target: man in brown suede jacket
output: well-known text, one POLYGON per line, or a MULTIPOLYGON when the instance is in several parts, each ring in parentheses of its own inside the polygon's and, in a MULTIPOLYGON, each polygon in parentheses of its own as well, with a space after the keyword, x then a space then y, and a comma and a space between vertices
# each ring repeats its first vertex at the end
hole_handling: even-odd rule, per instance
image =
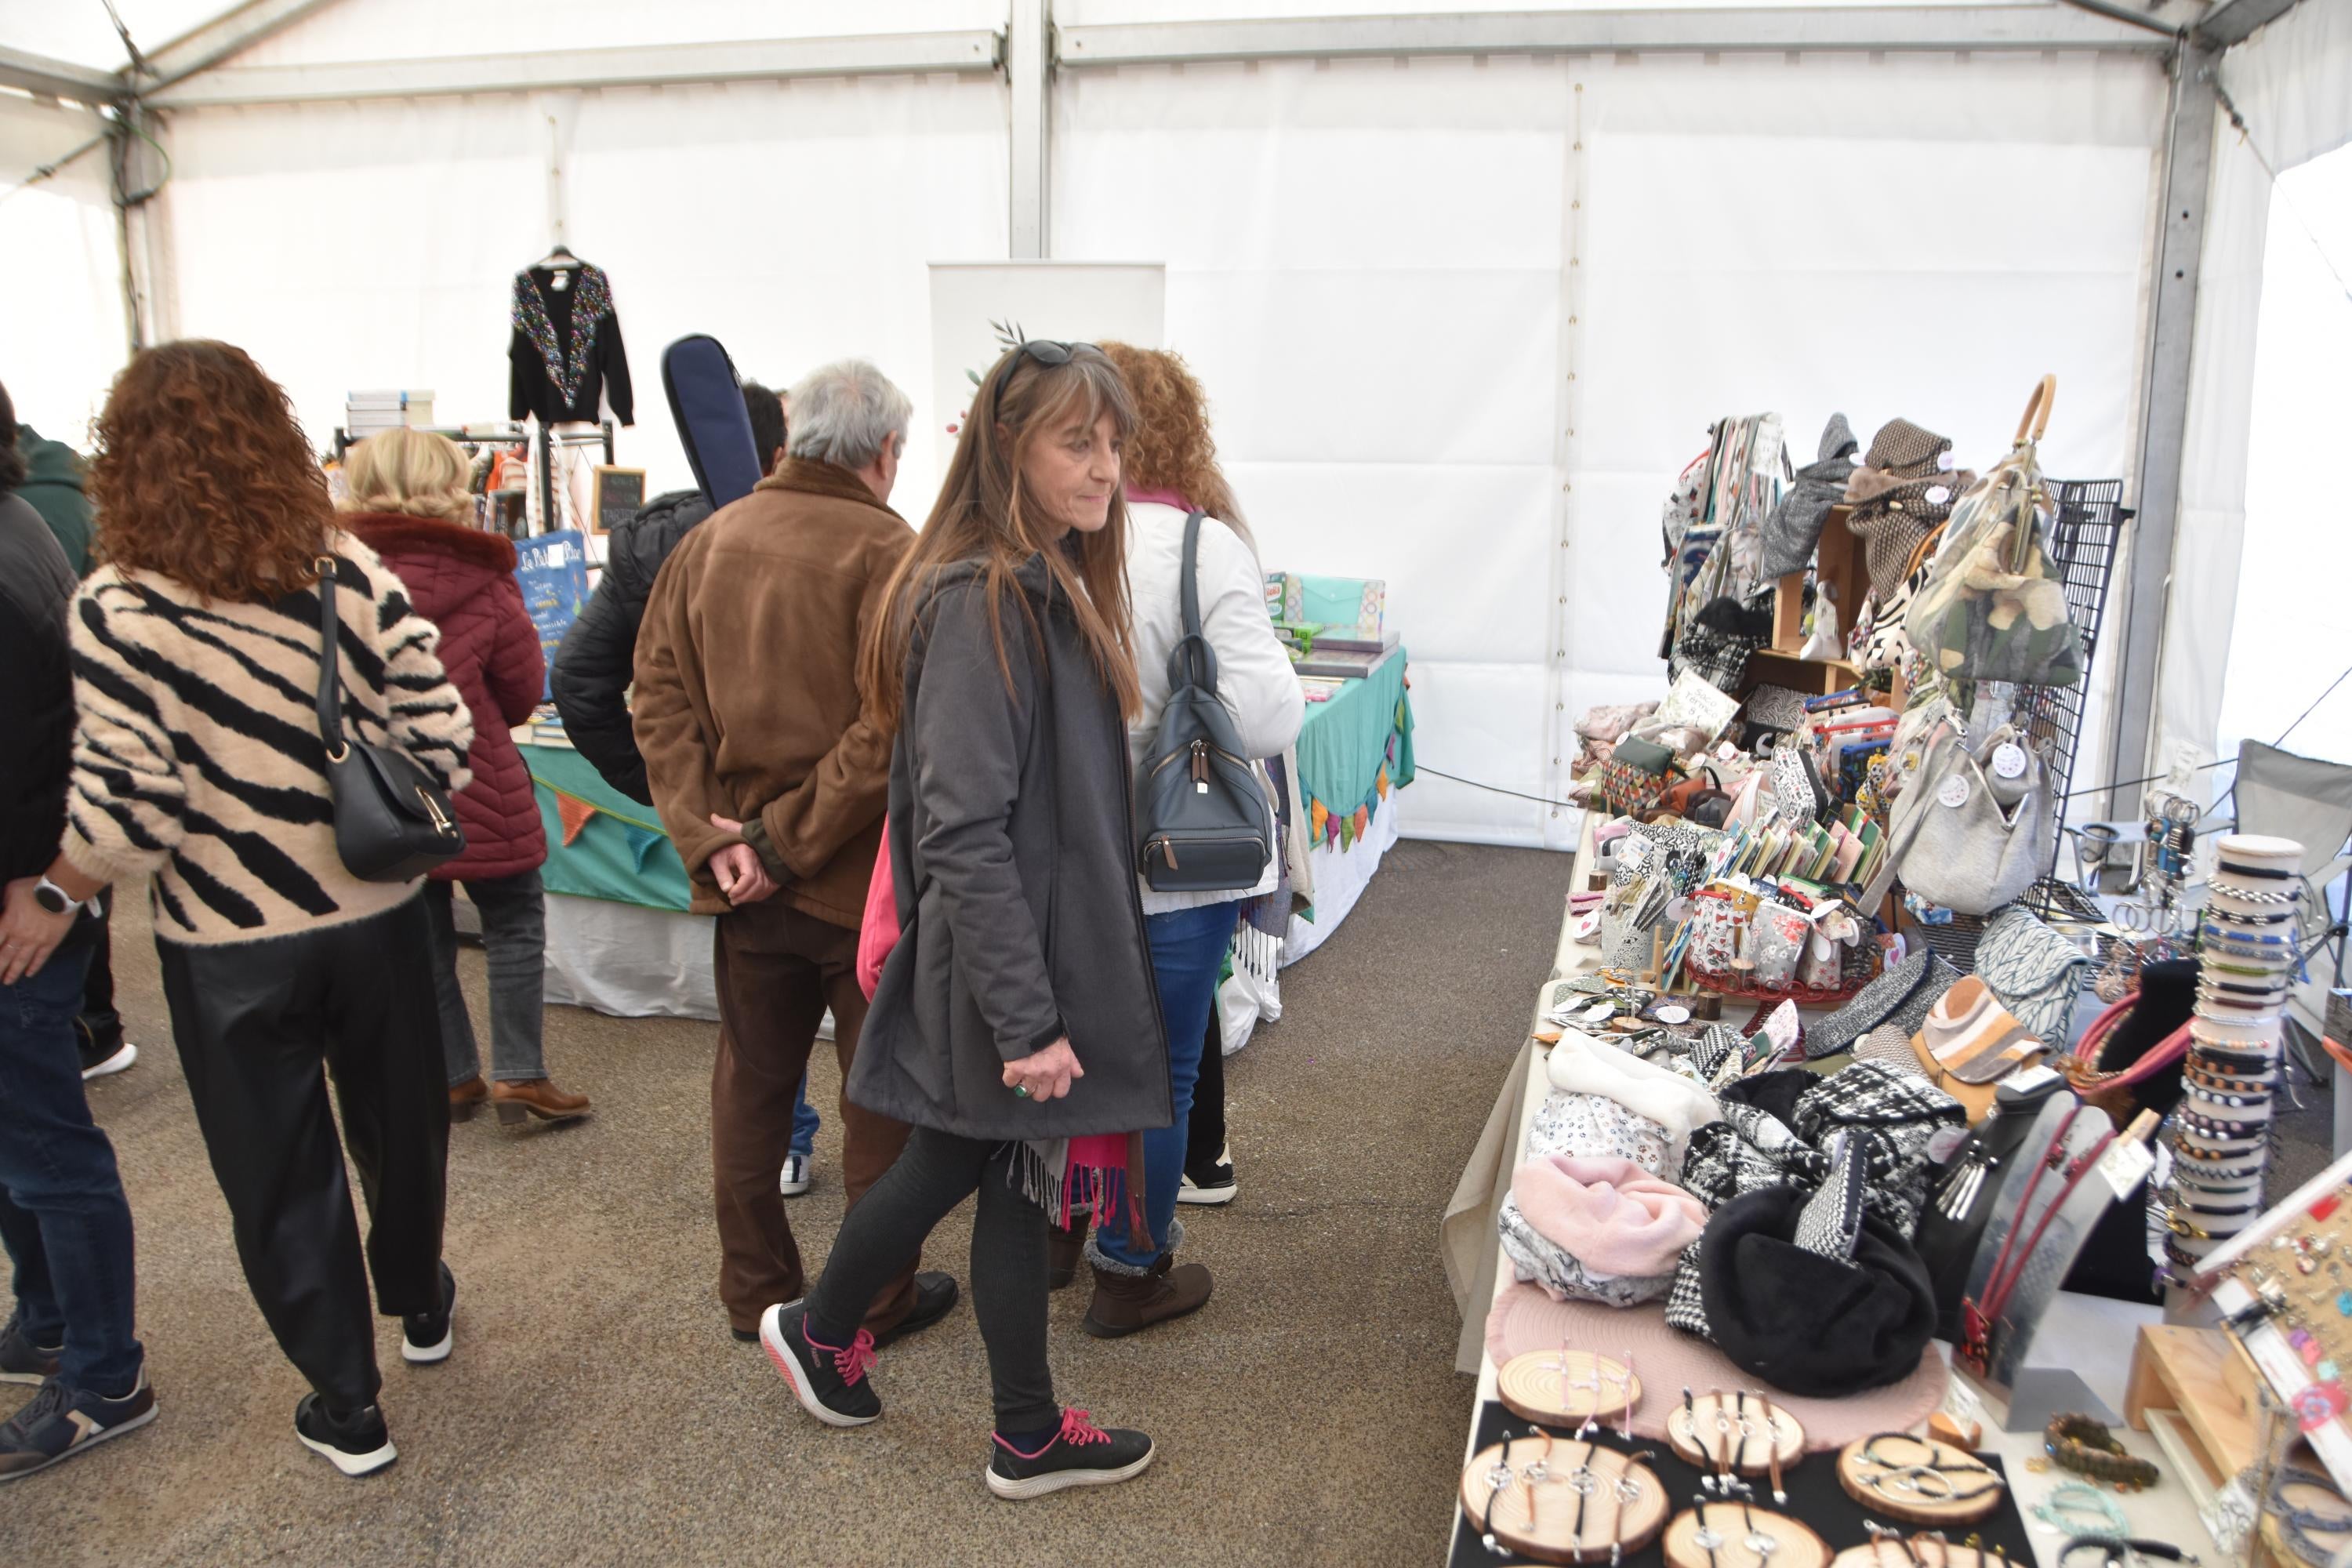
MULTIPOLYGON (((714 949, 721 1025, 712 1087, 714 1185, 722 1252, 719 1292, 737 1340, 753 1342, 764 1309, 802 1296, 805 1277, 778 1185, 798 1086, 828 1005, 845 1081, 868 1006, 855 974, 858 932, 886 807, 891 739, 866 721, 856 673, 859 641, 914 533, 888 506, 912 405, 873 364, 847 360, 818 370, 792 390, 788 457, 757 488, 692 531, 658 572, 635 647, 633 725, 657 810, 694 882, 693 910, 717 916, 714 949)), ((841 1103, 845 1201, 854 1205, 905 1146, 908 1128, 844 1100, 841 1103)), ((872 1304, 866 1326, 881 1342, 935 1322, 953 1306, 957 1286, 946 1274, 916 1274, 913 1264, 872 1304)))

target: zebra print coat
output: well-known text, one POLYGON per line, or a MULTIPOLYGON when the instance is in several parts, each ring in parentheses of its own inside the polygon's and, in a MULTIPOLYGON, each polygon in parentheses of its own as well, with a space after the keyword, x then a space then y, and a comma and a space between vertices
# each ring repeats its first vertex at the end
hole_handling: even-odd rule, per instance
MULTIPOLYGON (((158 574, 106 565, 87 578, 72 607, 71 652, 78 717, 63 854, 83 874, 110 882, 152 876, 155 933, 163 941, 206 945, 264 939, 367 918, 404 902, 421 885, 362 882, 344 868, 334 847, 331 796, 314 710, 320 647, 318 591, 309 588, 268 604, 206 602, 186 585, 158 574)), ((454 794, 469 780, 465 756, 474 735, 467 707, 438 660, 436 628, 412 611, 401 581, 359 540, 337 531, 330 546, 344 565, 338 598, 344 723, 368 742, 403 748, 454 794)))

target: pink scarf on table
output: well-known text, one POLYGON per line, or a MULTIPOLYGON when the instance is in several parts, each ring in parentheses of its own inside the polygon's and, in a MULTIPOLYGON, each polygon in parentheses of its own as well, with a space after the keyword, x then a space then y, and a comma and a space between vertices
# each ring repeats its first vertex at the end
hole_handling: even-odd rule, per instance
MULTIPOLYGON (((1153 1248, 1143 1205, 1143 1182, 1125 1180, 1128 1173, 1143 1171, 1140 1131, 1024 1141, 1024 1157, 1014 1162, 1013 1173, 1025 1194, 1041 1205, 1056 1226, 1068 1229, 1073 1207, 1087 1207, 1106 1221, 1124 1206, 1130 1246, 1141 1250, 1153 1248)), ((869 883, 857 946, 856 968, 858 985, 870 1003, 877 992, 882 969, 900 935, 886 817, 883 841, 869 883)))
POLYGON ((1510 1192, 1522 1215, 1534 1229, 1598 1276, 1647 1278, 1674 1272, 1685 1249, 1704 1230, 1707 1213, 1700 1199, 1675 1184, 1649 1175, 1629 1159, 1554 1155, 1528 1161, 1515 1171, 1510 1192))

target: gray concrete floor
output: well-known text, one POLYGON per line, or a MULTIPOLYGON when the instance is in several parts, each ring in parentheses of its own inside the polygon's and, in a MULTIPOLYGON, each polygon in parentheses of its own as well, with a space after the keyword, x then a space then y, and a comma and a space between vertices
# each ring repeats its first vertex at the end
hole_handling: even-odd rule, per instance
MULTIPOLYGON (((140 1321, 163 1414, 151 1427, 0 1492, 0 1563, 1421 1563, 1442 1552, 1472 1389, 1451 1370, 1457 1324, 1437 1258, 1436 1226, 1549 970, 1570 859, 1537 852, 1403 843, 1340 933, 1284 978, 1286 1017, 1227 1064, 1240 1200, 1223 1211, 1187 1210, 1191 1256, 1217 1271, 1219 1294, 1196 1318, 1109 1344, 1082 1334, 1083 1287, 1055 1298, 1055 1367, 1064 1400, 1155 1434, 1160 1461, 1136 1484, 1018 1505, 994 1502, 980 1482, 989 1416, 982 1346, 969 1309, 885 1353, 876 1377, 889 1414, 875 1426, 840 1434, 808 1419, 757 1349, 733 1344, 717 1302, 706 1131, 714 1026, 550 1009, 547 1052, 559 1081, 595 1097, 596 1117, 570 1128, 505 1130, 488 1119, 453 1129, 447 1258, 462 1281, 456 1356, 434 1370, 399 1363, 396 1322, 380 1328, 386 1412, 403 1458, 382 1476, 350 1482, 293 1442, 290 1414, 303 1389, 247 1295, 169 1037, 143 908, 125 908, 116 924, 116 970, 140 1065, 91 1086, 93 1110, 115 1140, 139 1232, 140 1321)), ((791 1208, 806 1255, 821 1263, 840 1217, 837 1119, 829 1115, 818 1145, 819 1185, 791 1208)), ((926 1265, 965 1274, 969 1207, 940 1227, 926 1265)), ((838 1095, 838 1070, 821 1059, 811 1089, 822 1109, 838 1095)), ((481 957, 468 952, 462 970, 483 1020, 481 957)))

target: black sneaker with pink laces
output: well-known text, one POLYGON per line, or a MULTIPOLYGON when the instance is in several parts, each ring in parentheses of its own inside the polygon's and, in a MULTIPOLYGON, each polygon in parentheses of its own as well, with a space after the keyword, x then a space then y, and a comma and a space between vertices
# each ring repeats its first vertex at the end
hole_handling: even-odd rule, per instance
POLYGON ((1156 1451, 1150 1436, 1138 1430, 1097 1428, 1084 1409, 1066 1408, 1060 1428, 1040 1447, 1029 1452, 1029 1444, 1012 1441, 1000 1433, 992 1435, 992 1458, 984 1477, 991 1491, 1000 1499, 1017 1500, 1038 1497, 1070 1487, 1115 1484, 1133 1479, 1150 1466, 1156 1451))
POLYGON ((866 1375, 875 1362, 873 1335, 861 1328, 845 1346, 820 1343, 809 1336, 803 1301, 770 1306, 762 1315, 759 1339, 769 1358, 792 1386, 802 1406, 822 1422, 845 1428, 871 1423, 882 1415, 882 1405, 866 1375))

